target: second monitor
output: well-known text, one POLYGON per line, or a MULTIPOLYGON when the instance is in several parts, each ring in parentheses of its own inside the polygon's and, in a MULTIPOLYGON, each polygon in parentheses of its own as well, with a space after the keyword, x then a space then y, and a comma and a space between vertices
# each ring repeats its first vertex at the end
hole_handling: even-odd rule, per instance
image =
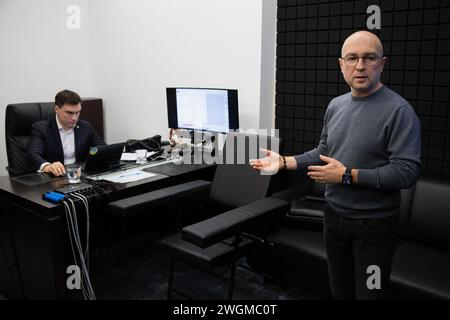
POLYGON ((238 105, 238 95, 237 90, 231 89, 191 88, 177 87, 179 88, 167 88, 167 101, 169 128, 174 128, 225 133, 239 128, 238 105))

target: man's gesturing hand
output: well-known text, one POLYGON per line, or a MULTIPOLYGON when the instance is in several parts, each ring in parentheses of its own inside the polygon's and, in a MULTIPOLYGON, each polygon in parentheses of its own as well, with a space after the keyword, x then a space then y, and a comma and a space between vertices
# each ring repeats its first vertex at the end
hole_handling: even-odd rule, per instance
POLYGON ((321 183, 337 184, 342 182, 342 177, 345 172, 346 168, 342 163, 335 159, 320 155, 321 160, 328 164, 321 166, 308 166, 309 173, 308 171, 308 176, 318 182, 321 183))
POLYGON ((250 161, 250 165, 251 165, 253 169, 259 170, 268 174, 276 174, 280 168, 281 166, 282 158, 278 153, 268 150, 261 148, 260 147, 261 152, 265 154, 266 155, 264 158, 260 159, 251 159, 250 161))

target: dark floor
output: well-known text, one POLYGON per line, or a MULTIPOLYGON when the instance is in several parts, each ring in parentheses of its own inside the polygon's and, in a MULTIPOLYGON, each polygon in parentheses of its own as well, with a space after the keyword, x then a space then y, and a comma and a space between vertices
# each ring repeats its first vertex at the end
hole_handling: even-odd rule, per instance
MULTIPOLYGON (((143 300, 157 300, 166 299, 169 261, 168 255, 161 251, 155 243, 154 234, 144 234, 113 247, 113 255, 107 250, 99 254, 97 266, 93 275, 94 289, 97 299, 143 300)), ((304 300, 319 299, 315 295, 289 285, 284 290, 278 281, 267 279, 261 275, 238 267, 236 274, 236 281, 233 299, 252 300, 304 300)), ((226 298, 227 286, 226 282, 207 273, 199 271, 187 265, 176 263, 175 270, 174 287, 196 298, 209 300, 226 298)), ((171 299, 183 299, 183 297, 174 293, 171 299)), ((228 271, 224 268, 216 272, 226 275, 228 271)), ((246 266, 244 258, 239 262, 246 266)))

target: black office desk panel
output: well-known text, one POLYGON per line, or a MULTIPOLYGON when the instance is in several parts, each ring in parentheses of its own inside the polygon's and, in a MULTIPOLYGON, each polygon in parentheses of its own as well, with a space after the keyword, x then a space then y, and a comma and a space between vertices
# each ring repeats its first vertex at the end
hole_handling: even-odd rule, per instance
MULTIPOLYGON (((66 288, 67 273, 64 263, 70 247, 65 241, 67 235, 64 206, 53 204, 42 199, 42 193, 63 187, 68 181, 64 178, 50 178, 45 174, 36 174, 13 178, 6 176, 0 177, 0 226, 0 292, 12 299, 66 299, 72 296, 66 288)), ((216 166, 195 166, 184 165, 174 168, 172 164, 165 164, 158 167, 155 171, 165 171, 164 166, 170 166, 171 176, 157 173, 152 177, 140 181, 117 185, 113 194, 115 200, 196 179, 211 180, 216 166), (175 169, 179 167, 179 174, 176 173, 175 169)))

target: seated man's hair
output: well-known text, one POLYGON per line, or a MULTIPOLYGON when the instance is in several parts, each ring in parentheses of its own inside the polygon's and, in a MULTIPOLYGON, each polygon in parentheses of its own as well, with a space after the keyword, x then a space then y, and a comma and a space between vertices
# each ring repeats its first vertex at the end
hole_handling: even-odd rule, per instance
POLYGON ((59 107, 63 107, 64 104, 75 105, 79 103, 81 103, 81 97, 76 93, 72 91, 68 90, 65 90, 58 92, 55 97, 55 104, 59 107))

